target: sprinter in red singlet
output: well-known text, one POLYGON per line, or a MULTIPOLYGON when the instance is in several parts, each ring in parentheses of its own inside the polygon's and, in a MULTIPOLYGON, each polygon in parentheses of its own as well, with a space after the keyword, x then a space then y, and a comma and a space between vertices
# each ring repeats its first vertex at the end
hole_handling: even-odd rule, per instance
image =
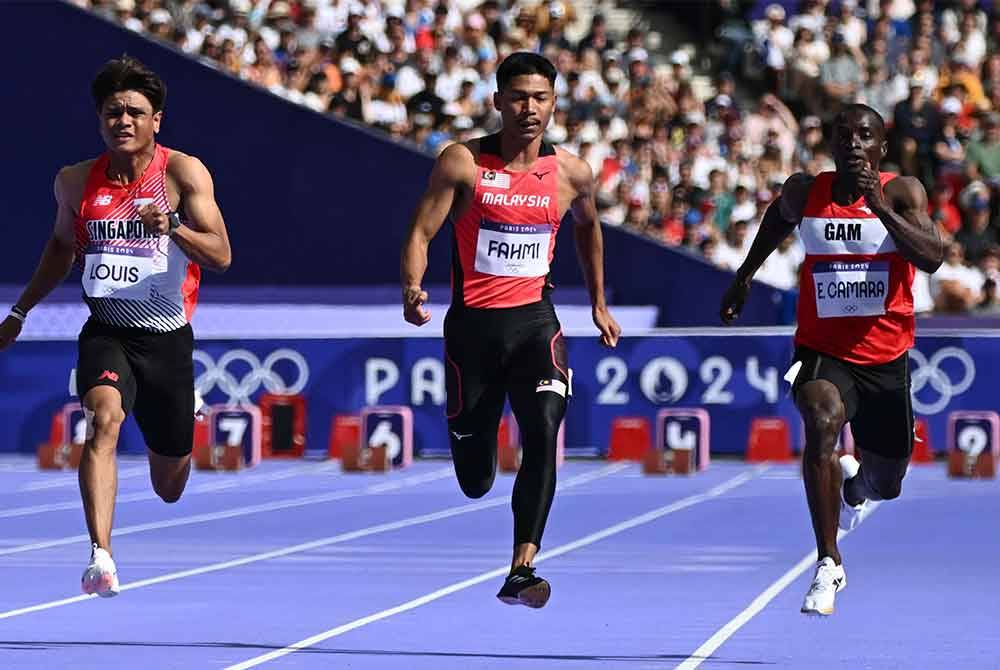
POLYGON ((749 291, 753 275, 771 252, 798 226, 807 253, 800 270, 800 288, 794 362, 787 376, 807 431, 802 471, 820 559, 801 611, 810 615, 832 615, 836 594, 847 585, 837 544, 838 525, 848 531, 858 524, 870 508, 868 501, 897 498, 912 450, 914 437, 907 352, 914 342, 915 324, 911 288, 915 267, 932 274, 942 262, 944 248, 936 227, 928 217, 926 192, 918 180, 878 171, 887 148, 883 118, 866 105, 849 105, 835 119, 831 147, 837 170, 813 176, 793 174, 767 211, 749 254, 722 300, 721 317, 726 324, 737 317, 749 291), (846 421, 863 455, 861 464, 852 456, 836 457, 837 440, 846 421))
POLYGON ((543 57, 522 51, 506 58, 497 71, 498 89, 493 101, 503 120, 501 133, 445 148, 438 159, 402 250, 401 274, 405 320, 419 326, 428 322, 427 293, 421 289, 429 244, 447 218, 453 225, 452 302, 444 322, 447 393, 447 415, 451 449, 460 487, 467 496, 478 499, 490 490, 495 477, 498 425, 507 395, 522 435, 523 459, 513 489, 514 547, 510 573, 497 596, 502 602, 542 608, 550 597, 550 584, 534 573, 533 560, 538 550, 555 491, 557 436, 572 386, 564 341, 549 294, 552 288, 548 275, 560 223, 568 210, 573 214, 573 232, 593 308, 593 319, 605 346, 615 347, 621 330, 604 304, 603 241, 596 212, 592 171, 586 162, 541 140, 554 108, 556 68, 543 57))
POLYGON ((226 228, 214 197, 211 175, 197 158, 159 146, 154 139, 162 120, 166 89, 158 76, 130 57, 109 61, 96 76, 91 88, 107 152, 97 158, 63 168, 57 173, 54 189, 58 207, 55 226, 34 275, 0 327, 0 350, 16 340, 30 311, 66 277, 76 260, 82 273, 83 297, 92 314, 80 333, 76 383, 88 423, 86 441, 79 469, 79 482, 91 544, 91 560, 82 578, 82 591, 108 597, 119 592, 117 570, 111 555, 111 528, 117 488, 116 448, 120 427, 128 413, 133 412, 146 441, 153 489, 165 502, 175 502, 181 495, 189 475, 194 416, 193 337, 189 322, 196 303, 201 267, 220 272, 229 267, 231 254, 226 228))

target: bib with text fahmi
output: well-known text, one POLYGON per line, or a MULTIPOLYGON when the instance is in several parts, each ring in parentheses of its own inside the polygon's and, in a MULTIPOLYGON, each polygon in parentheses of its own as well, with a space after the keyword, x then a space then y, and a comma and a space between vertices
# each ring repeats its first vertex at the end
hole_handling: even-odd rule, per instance
POLYGON ((885 304, 888 292, 890 263, 886 261, 870 261, 848 262, 831 261, 816 263, 812 270, 815 285, 817 313, 819 318, 868 316, 885 315, 885 304))
POLYGON ((475 270, 482 273, 503 276, 530 277, 544 276, 549 272, 548 255, 551 233, 551 224, 509 224, 483 220, 480 225, 475 262, 475 270))
POLYGON ((113 298, 131 300, 146 300, 150 298, 151 288, 150 276, 153 272, 153 261, 154 249, 149 247, 127 246, 102 243, 93 243, 86 248, 83 284, 86 295, 93 298, 113 298))

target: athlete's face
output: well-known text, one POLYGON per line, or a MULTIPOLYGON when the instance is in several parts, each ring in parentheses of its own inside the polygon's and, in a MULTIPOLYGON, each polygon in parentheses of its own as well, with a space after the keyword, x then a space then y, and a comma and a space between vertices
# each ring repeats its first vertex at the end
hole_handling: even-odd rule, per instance
POLYGON ((99 111, 102 138, 109 150, 127 154, 136 153, 148 147, 154 140, 155 133, 159 131, 163 111, 154 113, 151 103, 142 93, 130 90, 113 94, 107 98, 99 111))
POLYGON ((555 96, 553 87, 545 76, 538 74, 514 76, 504 90, 494 94, 494 105, 501 115, 505 131, 526 140, 531 140, 542 134, 549 124, 555 106, 555 96))
POLYGON ((863 110, 850 110, 839 115, 834 124, 831 150, 838 171, 857 172, 866 167, 876 170, 887 152, 888 147, 881 124, 871 113, 863 110))

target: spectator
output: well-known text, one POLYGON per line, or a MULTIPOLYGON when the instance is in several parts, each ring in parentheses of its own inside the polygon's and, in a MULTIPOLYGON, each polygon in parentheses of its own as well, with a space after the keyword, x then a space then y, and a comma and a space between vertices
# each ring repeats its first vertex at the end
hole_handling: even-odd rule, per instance
POLYGON ((969 311, 981 303, 984 279, 978 271, 965 265, 962 245, 958 243, 950 243, 946 249, 944 262, 931 278, 930 287, 936 310, 941 312, 952 313, 961 313, 969 311))
POLYGON ((971 180, 994 180, 1000 178, 1000 114, 992 112, 984 116, 982 122, 982 136, 969 142, 967 149, 966 175, 971 180))
POLYGON ((897 147, 897 153, 903 174, 909 176, 916 176, 928 186, 932 180, 930 161, 933 142, 939 134, 940 118, 935 107, 927 96, 924 78, 915 77, 910 80, 910 96, 896 106, 891 134, 897 147))
POLYGON ((943 238, 950 239, 961 227, 961 215, 958 209, 953 203, 954 192, 949 182, 945 181, 938 181, 933 188, 929 204, 929 214, 932 220, 936 223, 943 238))
POLYGON ((852 103, 863 82, 861 69, 856 59, 851 53, 842 33, 836 31, 831 38, 832 52, 830 58, 820 66, 820 82, 827 101, 824 111, 828 119, 833 118, 845 104, 852 103))
POLYGON ((990 212, 991 208, 989 198, 978 195, 973 197, 969 205, 965 225, 955 235, 955 241, 962 245, 964 252, 964 256, 972 262, 978 262, 981 256, 990 248, 1000 243, 996 227, 990 225, 990 212))

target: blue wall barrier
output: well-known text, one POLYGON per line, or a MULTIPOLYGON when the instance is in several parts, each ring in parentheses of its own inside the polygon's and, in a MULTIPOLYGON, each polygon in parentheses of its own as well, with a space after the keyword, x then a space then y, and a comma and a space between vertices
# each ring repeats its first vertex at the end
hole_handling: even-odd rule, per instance
MULTIPOLYGON (((0 42, 0 59, 7 64, 0 100, 5 109, 16 110, 30 100, 32 114, 0 126, 0 145, 15 168, 4 179, 11 196, 0 198, 0 220, 6 221, 6 249, 18 249, 0 267, 0 284, 21 284, 29 279, 54 220, 53 178, 60 167, 92 157, 104 150, 89 90, 90 81, 104 62, 125 52, 137 57, 165 78, 168 95, 160 142, 201 158, 214 175, 217 197, 231 231, 234 262, 227 275, 206 277, 206 292, 219 285, 381 285, 397 283, 400 245, 432 166, 431 158, 355 125, 344 123, 295 105, 68 4, 17 0, 0 4, 0 25, 25 27, 9 31, 0 42), (46 28, 44 41, 33 26, 46 28)), ((717 300, 731 276, 683 253, 670 250, 622 231, 606 228, 608 288, 617 303, 661 305, 660 325, 717 325, 717 300), (697 287, 711 298, 704 300, 691 287, 697 287)), ((746 305, 745 325, 789 322, 780 309, 785 293, 761 286, 746 305)), ((557 286, 582 286, 570 226, 562 228, 552 275, 557 286)), ((431 246, 426 283, 449 283, 451 235, 447 225, 431 246)))
MULTIPOLYGON (((571 453, 605 453, 611 421, 618 416, 653 416, 662 407, 704 407, 710 414, 713 453, 743 453, 751 419, 762 416, 782 416, 789 419, 796 448, 801 446, 800 422, 783 377, 791 358, 792 344, 788 334, 719 334, 713 336, 666 333, 624 339, 614 351, 602 348, 594 338, 568 337, 569 360, 574 371, 573 394, 567 415, 566 444, 571 453)), ((404 404, 413 407, 417 453, 446 453, 447 440, 444 416, 445 389, 441 339, 429 338, 361 338, 314 340, 258 340, 204 341, 197 344, 195 369, 209 403, 256 399, 266 387, 300 389, 308 401, 308 449, 326 450, 332 415, 357 412, 367 404, 404 404)), ((996 410, 998 405, 993 378, 1000 367, 1000 336, 978 337, 934 333, 920 336, 911 355, 915 413, 928 420, 934 450, 944 449, 946 415, 952 410, 996 410)), ((67 394, 69 372, 76 360, 75 342, 20 342, 0 357, 0 424, 8 428, 0 450, 33 451, 47 436, 52 412, 70 399, 67 394)), ((122 451, 141 452, 144 444, 130 419, 123 434, 122 451)))

